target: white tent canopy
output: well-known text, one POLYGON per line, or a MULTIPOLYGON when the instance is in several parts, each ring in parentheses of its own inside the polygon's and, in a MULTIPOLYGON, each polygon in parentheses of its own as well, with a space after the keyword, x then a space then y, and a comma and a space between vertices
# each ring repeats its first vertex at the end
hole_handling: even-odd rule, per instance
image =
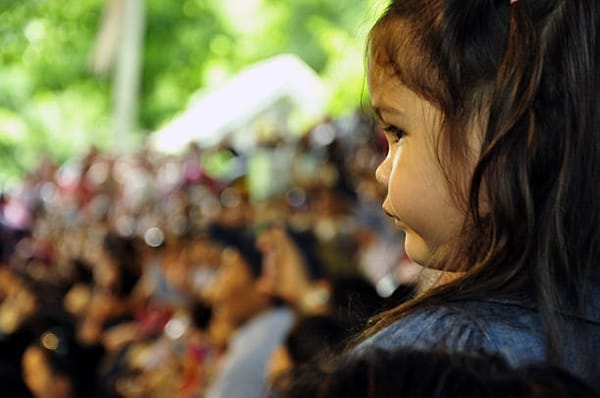
POLYGON ((232 78, 217 89, 208 93, 193 103, 188 109, 151 135, 150 144, 153 149, 170 153, 180 152, 191 142, 196 142, 203 147, 216 144, 227 134, 247 130, 248 124, 262 115, 274 112, 279 113, 278 117, 289 118, 290 114, 281 115, 280 113, 293 113, 295 118, 308 123, 316 122, 325 115, 327 97, 324 85, 314 71, 298 58, 292 55, 280 55, 251 66, 232 78))

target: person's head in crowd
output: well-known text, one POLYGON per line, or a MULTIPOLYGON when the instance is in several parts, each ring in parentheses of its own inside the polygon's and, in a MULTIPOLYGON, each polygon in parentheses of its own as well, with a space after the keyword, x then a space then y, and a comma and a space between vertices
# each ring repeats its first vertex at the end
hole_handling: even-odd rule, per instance
POLYGON ((31 395, 22 377, 21 364, 23 353, 29 345, 34 333, 31 326, 34 319, 36 319, 41 307, 39 292, 30 281, 21 274, 17 273, 11 273, 9 269, 2 267, 0 271, 0 337, 0 382, 2 386, 2 394, 7 396, 22 397, 27 397, 31 395))
POLYGON ((64 325, 55 325, 39 334, 24 352, 22 359, 22 367, 24 380, 33 395, 37 398, 81 398, 89 396, 93 393, 93 385, 95 364, 90 362, 76 341, 70 328, 64 325))
POLYGON ((330 286, 325 268, 319 256, 316 238, 309 232, 300 232, 293 229, 276 226, 270 226, 261 232, 257 240, 257 245, 263 256, 263 270, 260 281, 262 290, 267 294, 281 299, 302 313, 320 313, 327 312, 330 293, 330 286))
POLYGON ((221 205, 221 211, 219 215, 218 222, 223 225, 240 228, 252 222, 252 208, 249 202, 249 196, 247 176, 243 175, 235 179, 220 191, 219 198, 221 205))
POLYGON ((28 387, 36 398, 60 398, 74 397, 73 386, 75 375, 76 363, 70 352, 72 348, 67 346, 68 344, 62 330, 51 330, 44 333, 39 337, 39 341, 29 346, 24 353, 22 363, 24 379, 28 387))
POLYGON ((204 291, 212 282, 221 259, 221 250, 220 246, 205 234, 198 234, 187 247, 187 260, 189 263, 189 268, 187 272, 188 284, 191 294, 197 298, 202 298, 204 291))
POLYGON ((330 284, 330 294, 329 303, 330 313, 340 320, 345 327, 350 331, 355 331, 362 330, 366 324, 367 320, 375 315, 382 310, 383 306, 384 300, 378 293, 374 285, 367 279, 359 275, 350 275, 346 276, 338 276, 331 279, 330 284))
POLYGON ((80 342, 87 344, 95 344, 102 340, 102 335, 107 327, 121 320, 132 317, 133 311, 133 305, 132 294, 142 275, 138 250, 133 239, 120 236, 114 233, 108 233, 103 240, 102 253, 97 263, 93 264, 94 288, 88 303, 82 313, 80 326, 76 331, 80 342))
POLYGON ((321 398, 385 398, 400 397, 423 398, 460 398, 464 397, 481 398, 509 397, 516 398, 564 398, 571 397, 584 398, 598 397, 597 393, 583 381, 563 370, 543 364, 514 369, 500 357, 481 354, 454 353, 408 349, 399 349, 394 351, 369 350, 358 355, 342 357, 334 364, 306 374, 304 380, 298 378, 296 390, 292 387, 287 397, 300 397, 299 393, 321 398))
POLYGON ((290 385, 290 379, 294 377, 294 370, 318 360, 326 360, 341 349, 348 335, 340 320, 330 315, 311 315, 298 318, 282 344, 273 352, 268 366, 267 375, 271 388, 275 391, 285 391, 290 385))
POLYGON ((137 283, 141 275, 141 259, 134 239, 120 236, 117 234, 109 232, 104 238, 103 243, 104 258, 108 261, 104 264, 107 270, 105 275, 106 279, 102 281, 119 297, 125 298, 130 294, 137 283))
POLYGON ((193 243, 187 235, 179 236, 170 234, 166 237, 164 245, 161 249, 161 256, 159 261, 161 274, 170 287, 182 294, 188 293, 190 289, 190 263, 188 253, 193 243))
POLYGON ((237 327, 269 307, 271 303, 271 299, 260 291, 258 282, 262 271, 262 254, 256 249, 254 236, 248 230, 215 224, 209 227, 209 234, 213 240, 222 246, 221 260, 214 278, 205 291, 204 296, 213 309, 213 318, 218 322, 224 322, 237 327))
POLYGON ((0 268, 0 293, 2 297, 0 304, 0 332, 4 335, 8 335, 19 330, 38 310, 40 305, 40 292, 36 288, 40 284, 35 284, 33 280, 25 274, 18 273, 14 273, 5 268, 0 268))
POLYGON ((92 294, 94 281, 92 266, 82 259, 75 259, 71 261, 72 273, 71 285, 66 292, 63 298, 63 306, 67 312, 77 317, 81 316, 86 307, 89 303, 92 294))

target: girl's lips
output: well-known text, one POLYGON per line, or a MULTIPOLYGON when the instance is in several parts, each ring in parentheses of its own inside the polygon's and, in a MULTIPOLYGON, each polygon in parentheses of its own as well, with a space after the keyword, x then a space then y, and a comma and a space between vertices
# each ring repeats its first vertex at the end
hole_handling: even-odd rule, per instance
POLYGON ((403 223, 395 216, 393 214, 391 211, 384 207, 382 207, 385 214, 393 220, 395 225, 399 228, 403 230, 405 229, 405 227, 403 223))
POLYGON ((396 218, 387 208, 382 206, 382 208, 385 214, 389 217, 395 220, 396 220, 396 218))

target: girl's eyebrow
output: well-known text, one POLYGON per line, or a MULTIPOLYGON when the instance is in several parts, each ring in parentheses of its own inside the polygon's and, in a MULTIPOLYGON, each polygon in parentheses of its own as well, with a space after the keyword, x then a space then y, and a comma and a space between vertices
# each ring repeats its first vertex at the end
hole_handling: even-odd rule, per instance
POLYGON ((380 121, 382 121, 381 110, 379 107, 371 106, 371 112, 374 116, 374 117, 380 121))
POLYGON ((400 110, 389 107, 385 107, 371 106, 371 111, 374 115, 377 120, 385 123, 385 119, 382 115, 382 113, 393 113, 402 116, 405 114, 400 110))
POLYGON ((377 121, 381 123, 386 123, 382 115, 381 114, 389 110, 387 108, 383 109, 380 107, 372 106, 372 112, 377 121))

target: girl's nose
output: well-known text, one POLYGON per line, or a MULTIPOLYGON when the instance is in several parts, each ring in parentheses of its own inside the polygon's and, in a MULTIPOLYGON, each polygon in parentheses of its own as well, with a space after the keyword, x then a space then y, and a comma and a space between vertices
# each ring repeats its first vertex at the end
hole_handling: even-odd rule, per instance
POLYGON ((380 163, 375 172, 375 176, 378 183, 382 185, 387 187, 389 177, 390 173, 391 163, 389 155, 389 153, 384 160, 380 163))

